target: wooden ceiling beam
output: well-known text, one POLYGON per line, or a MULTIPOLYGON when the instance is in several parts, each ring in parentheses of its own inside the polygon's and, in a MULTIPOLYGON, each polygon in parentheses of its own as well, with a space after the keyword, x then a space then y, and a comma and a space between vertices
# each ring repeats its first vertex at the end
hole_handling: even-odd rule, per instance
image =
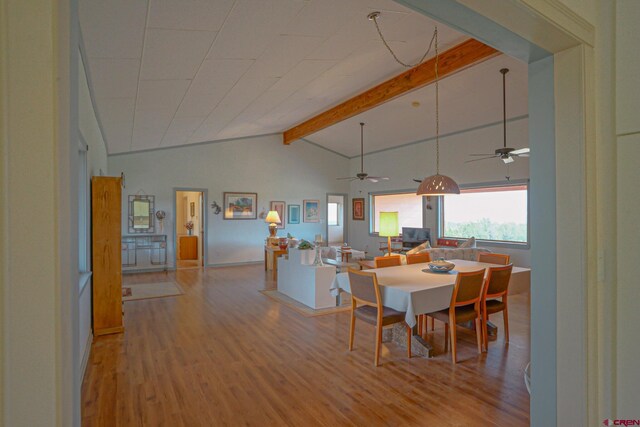
MULTIPOLYGON (((288 145, 297 140, 373 108, 404 94, 427 85, 435 81, 435 57, 358 95, 283 132, 283 143, 288 145)), ((469 39, 440 54, 438 69, 440 79, 501 54, 497 50, 474 39, 469 39)))

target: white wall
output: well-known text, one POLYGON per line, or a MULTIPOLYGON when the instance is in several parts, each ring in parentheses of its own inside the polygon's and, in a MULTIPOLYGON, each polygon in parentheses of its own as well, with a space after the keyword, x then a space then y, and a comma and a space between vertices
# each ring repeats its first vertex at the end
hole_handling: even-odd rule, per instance
MULTIPOLYGON (((320 201, 321 222, 317 223, 286 224, 284 229, 278 229, 278 236, 286 236, 288 232, 296 237, 312 240, 316 234, 324 234, 326 225, 326 192, 347 192, 347 184, 337 181, 336 177, 343 176, 348 169, 349 160, 320 148, 300 141, 288 146, 283 146, 280 135, 265 136, 122 155, 109 156, 109 171, 113 174, 126 173, 126 187, 123 192, 123 200, 142 189, 146 194, 155 196, 156 209, 167 211, 164 233, 168 234, 169 262, 172 267, 174 262, 173 243, 175 215, 173 203, 174 188, 208 188, 207 224, 208 238, 207 247, 208 265, 218 265, 262 261, 264 240, 268 235, 268 227, 264 220, 223 220, 223 213, 214 215, 210 206, 213 201, 223 206, 223 192, 258 192, 258 213, 263 209, 268 210, 270 201, 276 200, 302 206, 303 199, 316 199, 320 201)), ((126 222, 123 221, 122 233, 127 234, 126 222)), ((123 219, 128 215, 123 210, 123 219)))
POLYGON ((637 261, 640 257, 640 222, 638 212, 640 212, 640 175, 638 165, 640 157, 640 122, 638 113, 640 109, 640 92, 637 77, 640 72, 640 58, 637 47, 640 42, 640 35, 636 29, 640 16, 640 2, 633 0, 617 0, 616 5, 615 65, 616 105, 615 114, 617 142, 617 222, 618 226, 617 241, 617 269, 618 273, 616 318, 617 356, 616 402, 617 406, 616 418, 638 418, 638 396, 640 392, 640 369, 638 365, 638 356, 640 352, 640 342, 637 329, 640 324, 640 311, 637 306, 640 299, 640 287, 637 282, 640 275, 640 265, 637 261))
MULTIPOLYGON (((436 163, 435 158, 436 146, 435 141, 427 141, 364 156, 365 170, 372 175, 387 176, 391 180, 372 183, 365 181, 353 181, 350 194, 352 198, 357 197, 365 197, 365 221, 354 221, 349 218, 349 242, 353 248, 367 250, 371 256, 381 254, 378 250, 379 243, 383 238, 369 236, 369 192, 405 190, 415 191, 419 185, 411 179, 421 179, 428 175, 435 173, 436 163)), ((440 172, 453 178, 460 184, 484 183, 506 181, 507 169, 501 160, 494 159, 464 164, 470 153, 491 153, 502 144, 502 125, 498 124, 455 134, 440 139, 440 172)), ((507 123, 508 146, 516 148, 528 146, 528 120, 524 118, 507 123)), ((515 265, 530 266, 530 250, 499 247, 488 245, 492 250, 510 254, 515 265)), ((512 180, 529 178, 529 159, 517 159, 509 168, 509 175, 512 180)), ((432 241, 437 237, 436 222, 437 209, 434 202, 432 210, 427 210, 426 226, 431 228, 432 241)), ((356 173, 359 168, 359 158, 353 158, 350 165, 351 173, 356 173)))
MULTIPOLYGON (((87 158, 87 167, 89 176, 99 176, 101 171, 105 174, 107 173, 107 151, 93 106, 86 74, 81 52, 78 56, 78 126, 84 140, 88 147, 87 158)), ((90 278, 88 282, 80 291, 79 298, 79 359, 85 364, 89 354, 92 335, 92 282, 90 278)), ((89 242, 87 255, 90 266, 91 260, 91 245, 89 242)), ((86 233, 91 233, 89 228, 86 233)))

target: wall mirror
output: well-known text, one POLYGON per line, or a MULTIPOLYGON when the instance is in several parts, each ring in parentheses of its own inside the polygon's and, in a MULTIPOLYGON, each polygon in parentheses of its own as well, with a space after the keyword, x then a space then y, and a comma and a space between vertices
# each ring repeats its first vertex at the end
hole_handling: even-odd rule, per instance
POLYGON ((129 233, 154 233, 155 229, 154 216, 154 196, 138 195, 129 195, 129 214, 128 218, 129 224, 129 233))

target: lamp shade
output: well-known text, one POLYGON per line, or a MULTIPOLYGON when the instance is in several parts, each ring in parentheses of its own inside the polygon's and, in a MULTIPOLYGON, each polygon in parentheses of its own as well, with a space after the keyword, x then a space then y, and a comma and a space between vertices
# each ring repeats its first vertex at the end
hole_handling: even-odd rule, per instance
POLYGON ((460 194, 460 189, 456 182, 451 178, 447 176, 437 174, 425 178, 419 186, 416 194, 419 195, 435 196, 449 194, 460 194))
POLYGON ((277 211, 269 211, 265 219, 265 222, 268 223, 274 223, 278 224, 281 223, 281 220, 277 211))
POLYGON ((380 212, 379 221, 379 236, 384 237, 394 237, 399 235, 399 229, 398 212, 380 212))

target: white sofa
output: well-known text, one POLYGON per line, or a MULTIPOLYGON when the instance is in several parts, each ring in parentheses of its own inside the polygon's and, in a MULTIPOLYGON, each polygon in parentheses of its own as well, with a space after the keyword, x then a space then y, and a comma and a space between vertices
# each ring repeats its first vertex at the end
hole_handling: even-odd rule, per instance
POLYGON ((442 248, 432 248, 425 250, 429 253, 432 260, 436 260, 442 258, 447 260, 452 259, 460 259, 473 261, 477 260, 478 254, 483 252, 487 252, 491 253, 492 251, 487 248, 478 247, 474 248, 442 248))

